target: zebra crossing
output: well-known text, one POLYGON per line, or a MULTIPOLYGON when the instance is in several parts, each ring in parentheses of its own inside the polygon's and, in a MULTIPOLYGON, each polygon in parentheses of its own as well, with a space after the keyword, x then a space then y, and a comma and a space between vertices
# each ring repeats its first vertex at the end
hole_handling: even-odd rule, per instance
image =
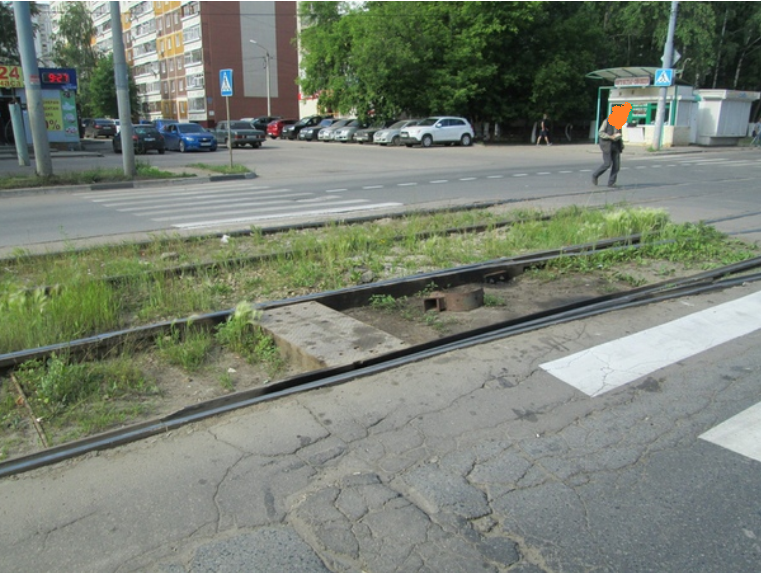
MULTIPOLYGON (((107 208, 181 229, 205 228, 217 225, 248 224, 289 217, 303 217, 400 207, 402 203, 390 201, 375 201, 355 195, 347 188, 335 188, 303 190, 252 184, 248 181, 216 182, 213 187, 197 185, 77 193, 79 197, 107 208)), ((636 156, 628 159, 621 171, 669 168, 727 167, 732 168, 747 166, 761 167, 761 158, 747 158, 739 160, 728 158, 703 157, 699 154, 681 154, 669 156, 636 156)), ((355 191, 382 191, 387 188, 402 188, 423 185, 439 185, 483 182, 509 178, 541 178, 555 174, 588 174, 592 169, 565 170, 554 171, 488 173, 482 176, 455 177, 447 179, 401 181, 391 184, 369 184, 358 187, 355 191)))
MULTIPOLYGON (((697 312, 676 320, 617 339, 540 365, 549 374, 591 397, 597 397, 644 377, 658 370, 740 337, 761 329, 761 291, 756 293, 697 312)), ((700 439, 710 442, 757 461, 761 462, 761 402, 753 406, 700 435, 700 439)))
POLYGON ((391 202, 373 202, 367 199, 346 197, 337 191, 331 192, 296 191, 286 188, 253 185, 236 181, 229 183, 215 183, 213 190, 205 186, 185 186, 174 188, 146 188, 127 190, 80 192, 75 194, 83 199, 113 210, 183 229, 201 228, 229 224, 251 224, 270 219, 344 213, 352 211, 395 207, 402 204, 391 202))

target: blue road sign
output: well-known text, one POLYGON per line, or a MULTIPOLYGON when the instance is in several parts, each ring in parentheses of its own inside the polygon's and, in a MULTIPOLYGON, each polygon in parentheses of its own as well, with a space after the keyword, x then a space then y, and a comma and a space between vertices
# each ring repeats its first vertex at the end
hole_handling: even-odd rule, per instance
POLYGON ((654 76, 654 86, 659 87, 667 87, 673 85, 674 73, 674 69, 657 69, 654 76))
POLYGON ((220 77, 221 95, 224 97, 229 97, 233 96, 233 69, 224 69, 220 71, 220 77))

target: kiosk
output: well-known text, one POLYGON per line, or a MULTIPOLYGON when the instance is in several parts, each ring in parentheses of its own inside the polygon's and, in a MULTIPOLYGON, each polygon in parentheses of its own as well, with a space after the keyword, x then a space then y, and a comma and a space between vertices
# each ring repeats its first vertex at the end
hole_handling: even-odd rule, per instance
MULTIPOLYGON (((81 146, 79 135, 79 122, 76 104, 77 76, 75 69, 67 68, 39 68, 39 76, 49 143, 52 147, 67 150, 79 150, 81 146)), ((14 84, 6 86, 13 89, 14 97, 21 103, 27 141, 32 142, 30 125, 27 109, 27 99, 23 82, 23 74, 20 66, 0 66, 0 78, 6 69, 6 76, 15 78, 14 84)))
MULTIPOLYGON (((761 93, 726 90, 695 90, 690 85, 672 85, 667 88, 664 122, 660 140, 663 147, 687 146, 693 144, 704 146, 735 146, 746 136, 752 103, 761 97, 761 93)), ((626 67, 600 70, 587 74, 588 78, 612 82, 614 86, 602 86, 598 88, 597 120, 590 130, 590 138, 597 142, 597 131, 602 121, 610 112, 613 106, 629 102, 633 108, 622 132, 624 143, 648 147, 653 140, 657 106, 661 88, 655 86, 654 78, 659 69, 652 67, 626 67), (608 90, 607 106, 603 116, 601 104, 603 90, 608 90)))

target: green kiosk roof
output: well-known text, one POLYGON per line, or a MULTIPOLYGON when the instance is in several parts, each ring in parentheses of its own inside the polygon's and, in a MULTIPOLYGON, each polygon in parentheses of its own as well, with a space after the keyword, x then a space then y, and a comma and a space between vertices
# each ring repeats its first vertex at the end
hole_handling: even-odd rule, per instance
POLYGON ((590 73, 586 75, 587 78, 615 82, 616 79, 648 76, 653 77, 659 68, 655 67, 645 67, 635 66, 633 67, 623 67, 598 70, 590 73))

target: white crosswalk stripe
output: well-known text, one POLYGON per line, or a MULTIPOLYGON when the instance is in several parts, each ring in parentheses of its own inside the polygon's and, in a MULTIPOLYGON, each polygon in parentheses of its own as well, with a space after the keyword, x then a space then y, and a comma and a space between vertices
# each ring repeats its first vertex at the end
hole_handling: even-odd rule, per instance
POLYGON ((184 186, 172 188, 159 188, 87 192, 77 193, 79 197, 116 211, 169 224, 177 228, 200 228, 223 224, 244 224, 269 219, 316 215, 393 207, 401 205, 400 203, 386 202, 375 203, 367 199, 348 199, 342 194, 319 191, 315 192, 307 191, 298 192, 285 188, 273 188, 236 182, 217 184, 212 191, 207 187, 184 186))

